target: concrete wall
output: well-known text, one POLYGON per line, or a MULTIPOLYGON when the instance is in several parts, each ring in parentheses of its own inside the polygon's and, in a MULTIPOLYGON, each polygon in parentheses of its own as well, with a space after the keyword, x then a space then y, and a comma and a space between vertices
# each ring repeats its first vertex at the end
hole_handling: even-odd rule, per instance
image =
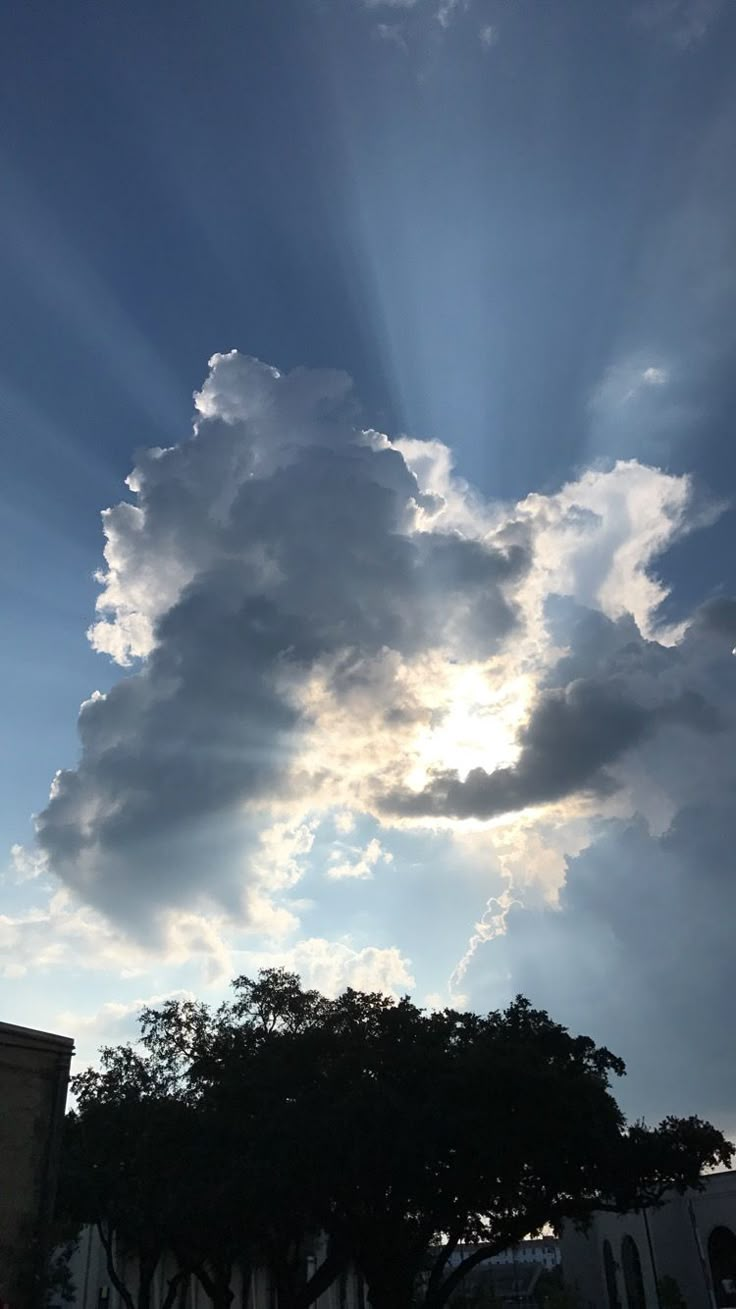
POLYGON ((0 1191, 0 1300, 12 1309, 38 1309, 55 1193, 60 1142, 73 1042, 68 1038, 0 1023, 0 1158, 3 1164, 0 1191))
POLYGON ((705 1191, 670 1196, 662 1207, 647 1214, 615 1215, 597 1214, 586 1236, 566 1228, 562 1240, 563 1272, 566 1284, 577 1289, 585 1309, 609 1309, 603 1262, 603 1247, 606 1240, 610 1242, 616 1266, 615 1273, 620 1309, 629 1309, 625 1288, 622 1263, 622 1240, 628 1234, 635 1240, 641 1263, 646 1309, 660 1309, 655 1283, 665 1275, 675 1279, 689 1309, 714 1309, 716 1303, 708 1259, 708 1239, 715 1226, 726 1226, 736 1233, 736 1173, 730 1172, 705 1177, 705 1191))

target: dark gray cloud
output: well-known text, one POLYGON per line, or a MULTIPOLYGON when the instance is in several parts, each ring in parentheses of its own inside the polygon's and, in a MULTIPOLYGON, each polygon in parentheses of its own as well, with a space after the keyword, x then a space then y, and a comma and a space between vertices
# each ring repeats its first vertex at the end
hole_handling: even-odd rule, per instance
POLYGON ((736 602, 725 598, 708 602, 697 611, 683 640, 674 648, 634 639, 628 620, 613 623, 589 613, 565 614, 574 638, 563 668, 615 668, 646 704, 658 693, 657 730, 640 736, 636 754, 622 757, 614 769, 617 779, 628 787, 633 816, 593 822, 584 850, 570 859, 557 905, 532 904, 522 887, 511 888, 515 903, 506 916, 506 932, 477 945, 462 982, 473 1004, 496 1004, 520 989, 560 1019, 606 1043, 628 1061, 630 1076, 621 1093, 628 1112, 655 1117, 667 1111, 710 1114, 736 1135, 732 1088, 736 1077, 736 1047, 733 1040, 733 996, 736 991, 736 953, 733 946, 733 924, 736 919, 736 754, 733 729, 736 701, 736 666, 732 655, 736 602), (717 717, 707 706, 719 704, 717 717), (692 736, 693 725, 704 735, 692 736))
POLYGON ((583 678, 542 692, 528 722, 519 735, 520 753, 517 764, 487 773, 483 768, 473 768, 463 780, 453 771, 437 773, 421 792, 395 793, 384 801, 387 811, 407 816, 435 816, 485 819, 558 800, 575 793, 609 794, 619 785, 607 768, 664 724, 681 724, 697 731, 713 732, 720 726, 717 713, 695 690, 658 704, 647 706, 629 697, 624 681, 611 678, 607 681, 583 678))
POLYGON ((709 1114, 732 1132, 736 1131, 733 1095, 736 1066, 733 1011, 736 977, 733 925, 736 920, 736 818, 732 803, 722 798, 682 808, 663 837, 652 834, 643 819, 602 824, 589 848, 570 862, 558 908, 510 910, 506 934, 479 946, 464 981, 473 1004, 495 1003, 519 990, 550 1009, 557 1018, 609 1045, 628 1062, 629 1076, 620 1093, 629 1113, 656 1117, 668 1111, 709 1114))

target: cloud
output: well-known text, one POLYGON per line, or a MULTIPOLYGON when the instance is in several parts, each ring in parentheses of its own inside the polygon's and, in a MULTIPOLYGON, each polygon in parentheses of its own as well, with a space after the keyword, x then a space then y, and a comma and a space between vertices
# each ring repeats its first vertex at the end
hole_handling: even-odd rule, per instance
POLYGON ((154 966, 176 967, 185 963, 194 965, 203 981, 213 984, 227 980, 234 972, 231 954, 224 935, 224 920, 211 915, 205 917, 188 911, 170 912, 163 916, 155 944, 148 947, 124 932, 106 917, 78 900, 65 887, 51 892, 45 903, 14 915, 0 914, 0 959, 7 961, 0 966, 0 975, 13 981, 37 973, 50 976, 60 969, 67 981, 74 972, 97 972, 124 978, 146 973, 154 966))
MULTIPOLYGON (((78 723, 83 753, 78 767, 57 773, 47 807, 37 820, 38 844, 56 874, 90 903, 143 932, 154 931, 158 914, 176 905, 202 911, 217 905, 256 930, 289 930, 289 909, 275 909, 261 873, 261 828, 300 791, 303 808, 310 808, 318 778, 299 778, 300 749, 317 711, 309 692, 320 679, 337 706, 355 704, 365 690, 378 705, 382 679, 409 683, 415 662, 432 653, 448 668, 474 650, 487 658, 518 624, 513 594, 530 561, 525 546, 499 527, 470 538, 443 521, 443 506, 425 493, 400 448, 356 426, 349 382, 342 374, 296 371, 289 375, 233 353, 213 356, 209 377, 197 397, 194 435, 180 446, 144 452, 128 482, 134 498, 104 513, 106 570, 91 644, 133 670, 104 695, 95 692, 82 706, 78 723)), ((383 702, 384 729, 409 736, 415 730, 409 695, 397 695, 392 710, 383 702)))
POLYGON ((55 1019, 55 1030, 74 1032, 78 1067, 87 1062, 102 1044, 113 1045, 136 1041, 140 1033, 138 1017, 144 1007, 156 1007, 168 1000, 195 1000, 194 993, 184 990, 175 990, 164 993, 158 993, 129 1001, 108 1001, 92 1013, 75 1010, 60 1010, 55 1019))
POLYGON ((583 852, 570 860, 558 907, 510 908, 502 932, 477 950, 463 981, 472 1004, 494 1003, 520 989, 577 1030, 587 1031, 622 1055, 629 1065, 629 1087, 623 1089, 630 1111, 656 1116, 666 1107, 671 1112, 710 1114, 732 1132, 736 1126, 732 1092, 736 1063, 730 1033, 736 970, 731 938, 736 904, 736 882, 733 875, 734 822, 732 808, 719 797, 715 803, 700 803, 681 809, 664 835, 653 834, 642 819, 610 821, 583 852))
POLYGON ((406 52, 407 44, 403 29, 401 24, 382 23, 378 23, 375 30, 379 38, 395 45, 406 52))
POLYGON ((730 1024, 730 999, 736 979, 728 935, 736 904, 736 881, 733 876, 734 822, 730 797, 736 784, 736 688, 732 650, 736 633, 736 603, 721 597, 700 607, 678 645, 665 647, 636 638, 629 625, 582 612, 568 627, 570 646, 562 671, 616 669, 650 712, 656 695, 660 723, 610 767, 618 789, 607 814, 605 800, 583 810, 561 803, 555 834, 549 831, 550 813, 539 821, 528 815, 525 829, 505 829, 507 891, 488 905, 453 979, 472 1005, 497 1004, 520 989, 571 1025, 610 1045, 629 1062, 631 1086, 624 1092, 630 1111, 655 1115, 663 1110, 710 1113, 734 1130, 736 1122, 729 1090, 736 1072, 733 1049, 725 1036, 730 1024), (551 857, 558 842, 558 865, 544 895, 538 895, 539 860, 551 857), (705 707, 718 704, 717 721, 705 707))
POLYGON ((722 14, 724 7, 723 0, 646 0, 633 9, 633 19, 639 26, 660 36, 678 50, 684 51, 700 44, 707 36, 722 14))
POLYGON ((251 955, 249 962, 250 967, 282 966, 299 973, 305 985, 314 987, 329 996, 336 996, 348 987, 356 989, 398 995, 409 993, 414 985, 410 962, 394 947, 366 947, 357 950, 342 942, 329 941, 322 938, 307 938, 286 952, 251 955))
POLYGON ((487 24, 481 27, 479 34, 479 39, 484 49, 489 50, 499 43, 499 32, 497 27, 492 24, 487 24))
POLYGON ((449 27, 454 17, 458 11, 467 11, 470 5, 470 0, 442 0, 436 12, 436 17, 441 27, 445 28, 449 27))
MULTIPOLYGON (((57 774, 32 847, 13 856, 29 897, 55 887, 48 903, 0 918, 0 941, 9 979, 82 971, 151 978, 137 993, 199 984, 221 989, 233 974, 280 962, 330 994, 348 985, 498 1004, 516 989, 624 1053, 637 1066, 643 1106, 655 1105, 695 1108, 699 1085, 716 1113, 733 1070, 722 1037, 734 978, 724 941, 732 907, 736 601, 717 594, 673 627, 661 618, 667 593, 656 562, 675 543, 718 513, 690 479, 630 459, 585 469, 559 488, 503 505, 484 497, 455 474, 450 449, 438 440, 386 436, 363 425, 347 377, 336 372, 280 371, 232 352, 215 355, 196 401, 195 427, 177 446, 143 452, 128 483, 129 499, 104 513, 105 563, 92 645, 119 665, 119 680, 81 705, 79 762, 57 774), (443 904, 443 944, 422 961, 416 947, 440 931, 435 904, 443 904), (701 1068, 685 1066, 689 1047, 701 1068)), ((664 397, 674 385, 674 366, 652 355, 635 360, 640 395, 664 397)))
MULTIPOLYGON (((347 377, 334 372, 280 371, 232 352, 215 355, 196 402, 195 430, 179 445, 142 453, 129 480, 130 499, 104 513, 106 563, 92 644, 121 665, 121 677, 106 694, 92 694, 79 712, 80 760, 55 778, 49 802, 37 820, 37 854, 66 889, 51 922, 5 922, 20 959, 51 967, 81 950, 126 969, 146 968, 157 950, 172 963, 194 952, 213 979, 229 973, 234 939, 253 957, 297 958, 301 920, 331 896, 358 896, 361 886, 386 895, 397 879, 372 876, 393 854, 393 830, 445 828, 456 837, 458 858, 492 871, 496 905, 479 917, 472 939, 481 943, 502 925, 516 899, 534 903, 533 881, 554 899, 564 878, 565 859, 587 847, 596 819, 631 815, 635 789, 652 821, 669 822, 677 804, 670 790, 634 780, 636 767, 665 741, 673 755, 729 735, 715 732, 718 696, 692 652, 710 645, 713 624, 731 621, 724 605, 698 617, 690 634, 661 627, 659 612, 667 590, 652 572, 655 559, 692 526, 692 482, 631 460, 585 472, 556 491, 504 506, 485 499, 454 474, 450 450, 439 441, 389 437, 362 427, 347 377), (328 860, 329 837, 349 835, 348 815, 382 825, 328 860), (474 825, 485 844, 472 853, 462 832, 474 825), (524 884, 520 850, 532 872, 524 884)), ((388 955, 355 950, 336 921, 331 934, 342 943, 324 978, 378 975, 392 989, 406 987, 410 969, 399 945, 388 955)), ((299 964, 317 970, 321 946, 299 964)))
POLYGON ((436 815, 446 817, 487 819, 555 801, 577 792, 608 794, 618 786, 608 767, 664 724, 682 724, 694 730, 713 732, 719 724, 716 712, 693 691, 648 707, 627 696, 622 681, 581 679, 542 692, 519 739, 520 751, 517 764, 488 773, 482 768, 473 768, 463 780, 454 770, 435 774, 427 787, 418 792, 405 791, 386 797, 386 810, 409 816, 436 815))
POLYGON ((381 860, 385 863, 391 863, 393 859, 391 852, 383 849, 380 842, 377 838, 372 838, 363 850, 353 848, 350 853, 354 857, 346 859, 342 857, 343 852, 338 849, 333 854, 333 860, 327 868, 327 877, 333 880, 354 879, 365 879, 373 877, 375 867, 381 860))
POLYGON ((48 872, 48 860, 42 851, 35 849, 29 849, 15 842, 11 847, 10 854, 10 876, 14 882, 21 883, 35 880, 48 872))

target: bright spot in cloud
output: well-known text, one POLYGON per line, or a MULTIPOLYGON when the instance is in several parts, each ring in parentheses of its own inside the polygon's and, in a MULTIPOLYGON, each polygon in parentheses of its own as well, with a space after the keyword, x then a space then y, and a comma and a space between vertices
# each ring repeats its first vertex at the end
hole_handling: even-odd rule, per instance
POLYGON ((508 668, 502 663, 496 667, 491 665, 467 665, 449 670, 444 700, 445 707, 421 733, 416 747, 417 763, 407 780, 409 786, 418 789, 424 786, 433 770, 450 768, 464 778, 472 768, 480 766, 489 772, 512 765, 518 756, 517 735, 526 718, 534 689, 525 676, 508 677, 508 668))

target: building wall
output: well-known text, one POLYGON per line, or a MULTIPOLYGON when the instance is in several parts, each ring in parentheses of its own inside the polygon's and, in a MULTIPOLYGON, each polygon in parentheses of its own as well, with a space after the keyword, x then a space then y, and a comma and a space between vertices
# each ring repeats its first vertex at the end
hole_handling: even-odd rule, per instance
MULTIPOLYGON (((83 1232, 77 1249, 70 1262, 75 1292, 74 1309, 125 1309, 123 1298, 110 1281, 105 1252, 96 1229, 88 1227, 83 1232)), ((254 1271, 250 1286, 245 1293, 241 1275, 236 1271, 230 1285, 234 1294, 233 1309, 274 1309, 275 1301, 267 1269, 259 1268, 254 1271)), ((342 1282, 338 1279, 315 1303, 315 1309, 365 1309, 365 1294, 361 1277, 351 1272, 342 1282)), ((196 1278, 192 1277, 182 1288, 175 1309, 211 1309, 211 1302, 196 1278)), ((165 1297, 170 1279, 176 1272, 176 1263, 172 1260, 162 1260, 155 1277, 150 1309, 159 1309, 165 1297)), ((136 1263, 133 1259, 122 1266, 124 1284, 136 1297, 136 1263)), ((116 1255, 115 1266, 120 1273, 121 1263, 116 1255)))
MULTIPOLYGON (((76 1294, 74 1304, 79 1309, 124 1309, 122 1298, 110 1281, 104 1249, 95 1228, 88 1228, 83 1232, 77 1251, 70 1262, 76 1294)), ((559 1244, 553 1237, 545 1240, 523 1242, 512 1250, 496 1256, 479 1268, 490 1272, 491 1266, 503 1268, 509 1265, 549 1268, 557 1266, 560 1260, 559 1244)), ((352 1271, 342 1282, 336 1280, 316 1302, 316 1309, 366 1309, 367 1301, 365 1289, 358 1274, 352 1271)), ((241 1277, 236 1273, 231 1288, 234 1293, 233 1309, 275 1309, 267 1269, 257 1269, 244 1301, 241 1277)), ((196 1279, 192 1278, 188 1286, 184 1287, 176 1309, 210 1309, 210 1302, 196 1279)), ((162 1264, 157 1271, 151 1309, 158 1309, 165 1297, 169 1278, 176 1272, 176 1265, 172 1262, 162 1264)), ((128 1286, 136 1288, 135 1261, 126 1268, 124 1280, 128 1286)), ((471 1251, 471 1247, 460 1247, 450 1265, 459 1261, 471 1251)))
POLYGON ((708 1240, 715 1226, 725 1226, 736 1234, 736 1173, 729 1172, 704 1177, 704 1190, 679 1196, 673 1193, 660 1208, 646 1214, 621 1215, 597 1214, 586 1236, 566 1227, 562 1240, 562 1258, 565 1283, 577 1290, 585 1309, 610 1309, 604 1270, 603 1250, 605 1241, 609 1241, 614 1258, 617 1293, 620 1309, 631 1309, 624 1284, 622 1249, 623 1238, 628 1235, 634 1239, 640 1257, 646 1309, 660 1309, 655 1282, 667 1275, 675 1280, 689 1309, 714 1309, 718 1302, 710 1272, 708 1256, 708 1240))
POLYGON ((54 1199, 60 1142, 73 1041, 67 1038, 7 1024, 0 1024, 0 1156, 3 1173, 0 1189, 0 1299, 12 1309, 38 1309, 54 1199))

